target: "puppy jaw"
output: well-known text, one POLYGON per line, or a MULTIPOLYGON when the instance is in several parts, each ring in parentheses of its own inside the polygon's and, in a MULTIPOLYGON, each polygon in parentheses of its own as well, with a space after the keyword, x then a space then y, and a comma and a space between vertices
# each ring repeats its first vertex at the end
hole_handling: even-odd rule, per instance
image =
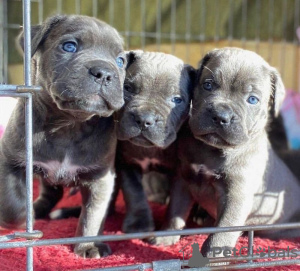
MULTIPOLYGON (((125 76, 125 68, 126 62, 125 55, 123 51, 123 41, 115 29, 105 23, 89 17, 88 16, 56 16, 51 18, 42 25, 32 27, 33 52, 33 60, 36 64, 36 73, 34 77, 40 81, 34 83, 42 85, 58 108, 63 111, 76 114, 94 115, 94 114, 105 117, 112 115, 114 111, 118 110, 124 105, 123 88, 123 84, 125 76), (73 41, 77 43, 78 47, 78 51, 72 53, 64 51, 62 47, 66 41, 73 41), (91 73, 91 69, 97 68, 101 72, 101 68, 108 72, 110 81, 97 78, 97 72, 91 73), (121 57, 125 60, 124 67, 119 68, 115 61, 117 57, 121 57), (80 25, 83 23, 87 26, 84 31, 80 25), (105 38, 114 40, 110 42, 106 41, 105 38), (71 29, 68 25, 73 25, 71 29), (113 47, 108 45, 113 43, 113 47), (48 62, 43 61, 48 58, 48 62)), ((19 43, 22 44, 23 36, 22 33, 19 38, 19 43)))
POLYGON ((182 61, 172 56, 161 53, 149 53, 138 50, 127 52, 128 63, 128 67, 124 90, 125 94, 125 107, 117 114, 119 119, 117 132, 119 140, 128 140, 137 145, 145 147, 156 146, 160 148, 165 148, 175 141, 179 129, 188 116, 190 106, 191 92, 190 94, 195 74, 195 70, 189 66, 184 66, 182 61), (179 104, 174 103, 174 96, 183 100, 179 104), (150 122, 146 121, 150 118, 150 122))
MULTIPOLYGON (((272 94, 272 85, 271 78, 272 68, 260 57, 252 52, 240 49, 232 48, 224 48, 224 49, 212 51, 205 57, 201 63, 198 86, 194 89, 191 116, 189 123, 194 136, 208 144, 218 148, 229 148, 247 144, 248 141, 257 138, 258 135, 265 132, 269 116, 267 110, 269 101, 272 94), (250 104, 248 100, 250 96, 255 96, 259 100, 257 104, 250 104), (203 84, 208 81, 212 83, 212 89, 208 91, 208 86, 203 84), (227 115, 224 120, 223 115, 227 115)), ((280 103, 280 98, 275 97, 278 103, 280 103)), ((278 93, 283 93, 281 88, 278 93)), ((281 79, 277 76, 277 80, 281 79)))

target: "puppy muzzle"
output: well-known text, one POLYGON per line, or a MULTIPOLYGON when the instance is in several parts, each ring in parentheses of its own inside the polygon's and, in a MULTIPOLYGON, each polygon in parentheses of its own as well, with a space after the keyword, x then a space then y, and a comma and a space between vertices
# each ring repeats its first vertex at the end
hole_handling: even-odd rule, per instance
POLYGON ((189 122, 193 133, 195 137, 205 142, 210 145, 217 147, 230 147, 242 144, 248 140, 247 131, 246 127, 243 126, 242 122, 237 115, 229 105, 225 104, 221 104, 217 106, 210 106, 204 109, 197 114, 191 117, 189 122))
POLYGON ((152 111, 130 110, 132 111, 123 112, 120 119, 118 130, 118 138, 121 140, 128 140, 137 145, 145 147, 156 146, 163 148, 167 147, 172 141, 174 136, 175 130, 173 131, 167 124, 167 120, 163 119, 161 115, 152 111))
POLYGON ((59 109, 71 111, 80 111, 92 114, 96 114, 102 116, 107 116, 120 109, 124 105, 124 101, 122 83, 122 76, 125 76, 118 69, 108 62, 102 61, 94 61, 82 66, 78 69, 74 70, 72 76, 73 80, 70 80, 70 73, 62 74, 57 79, 57 83, 53 84, 50 90, 52 98, 57 105, 59 109))

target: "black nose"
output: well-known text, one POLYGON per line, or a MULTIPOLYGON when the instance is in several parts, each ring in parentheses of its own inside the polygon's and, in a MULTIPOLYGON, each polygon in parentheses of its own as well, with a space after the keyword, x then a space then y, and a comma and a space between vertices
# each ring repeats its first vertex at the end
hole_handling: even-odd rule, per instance
POLYGON ((222 110, 218 111, 215 111, 213 114, 212 119, 215 124, 223 126, 230 125, 231 121, 232 121, 233 115, 231 111, 227 110, 222 110))
POLYGON ((114 72, 109 69, 105 67, 98 66, 94 66, 89 69, 90 74, 94 76, 96 80, 102 83, 102 82, 106 84, 110 84, 115 76, 114 72))
POLYGON ((136 114, 135 113, 134 118, 138 126, 142 129, 146 129, 151 127, 155 125, 157 121, 157 117, 154 114, 150 113, 143 113, 141 114, 136 114))

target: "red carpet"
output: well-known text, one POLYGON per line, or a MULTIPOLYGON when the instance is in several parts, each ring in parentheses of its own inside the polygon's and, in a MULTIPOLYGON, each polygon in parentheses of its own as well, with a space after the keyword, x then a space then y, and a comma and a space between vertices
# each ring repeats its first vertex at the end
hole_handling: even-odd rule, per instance
MULTIPOLYGON (((182 259, 182 254, 178 251, 191 242, 198 242, 200 247, 205 239, 205 236, 189 236, 181 239, 178 244, 168 247, 158 247, 147 244, 139 240, 116 242, 110 242, 113 253, 113 255, 100 259, 83 259, 76 256, 72 251, 70 245, 60 245, 45 247, 38 247, 34 248, 34 270, 43 271, 77 270, 134 264, 151 262, 157 260, 171 259, 178 258, 182 259)), ((48 220, 37 220, 35 224, 35 229, 43 231, 45 239, 73 237, 76 229, 77 219, 76 218, 54 221, 48 220)), ((26 252, 22 247, 17 249, 8 249, 0 250, 0 271, 13 270, 11 271, 25 270, 26 260, 26 252)), ((116 214, 108 219, 105 225, 105 234, 109 234, 120 233, 121 225, 124 214, 124 204, 120 196, 117 203, 117 210, 116 214)), ((288 245, 291 248, 300 248, 300 239, 294 240, 288 240, 274 241, 266 239, 256 238, 254 239, 255 248, 259 247, 263 248, 282 249, 286 250, 288 245)), ((80 202, 80 194, 70 197, 65 192, 65 196, 57 208, 76 205, 80 202)), ((152 204, 152 208, 156 220, 161 222, 166 208, 163 206, 152 204)), ((262 268, 258 270, 300 270, 300 266, 281 267, 262 268)), ((247 237, 241 237, 236 247, 239 248, 247 245, 247 237)), ((0 236, 8 233, 10 231, 0 230, 0 236)), ((37 185, 35 184, 35 191, 37 191, 37 185)))

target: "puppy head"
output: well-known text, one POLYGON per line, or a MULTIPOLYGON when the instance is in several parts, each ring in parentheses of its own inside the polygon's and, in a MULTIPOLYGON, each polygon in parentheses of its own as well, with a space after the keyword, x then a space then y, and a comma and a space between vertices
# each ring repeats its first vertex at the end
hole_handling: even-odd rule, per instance
POLYGON ((147 147, 155 146, 161 148, 166 148, 175 140, 178 130, 188 115, 190 107, 191 91, 196 72, 191 66, 184 65, 183 61, 171 55, 160 53, 137 51, 132 51, 127 53, 128 63, 124 87, 125 105, 118 114, 118 138, 121 140, 128 140, 133 143, 140 146, 147 147))
POLYGON ((223 148, 232 147, 244 144, 264 132, 270 115, 272 114, 277 115, 284 98, 285 90, 281 78, 277 71, 273 68, 257 54, 253 52, 236 48, 224 48, 219 50, 214 50, 208 53, 200 63, 200 67, 198 73, 197 85, 193 91, 192 108, 191 117, 189 123, 194 136, 208 144, 218 148, 223 148))
MULTIPOLYGON (((124 105, 123 94, 123 84, 125 76, 125 72, 126 58, 123 49, 123 40, 114 28, 103 22, 91 17, 75 15, 68 16, 55 16, 48 19, 42 25, 32 26, 31 31, 32 55, 35 68, 34 73, 34 78, 35 84, 40 84, 50 96, 59 109, 71 112, 83 112, 91 115, 108 116, 120 108, 124 105)), ((24 35, 22 31, 18 39, 18 42, 23 50, 24 35)))

